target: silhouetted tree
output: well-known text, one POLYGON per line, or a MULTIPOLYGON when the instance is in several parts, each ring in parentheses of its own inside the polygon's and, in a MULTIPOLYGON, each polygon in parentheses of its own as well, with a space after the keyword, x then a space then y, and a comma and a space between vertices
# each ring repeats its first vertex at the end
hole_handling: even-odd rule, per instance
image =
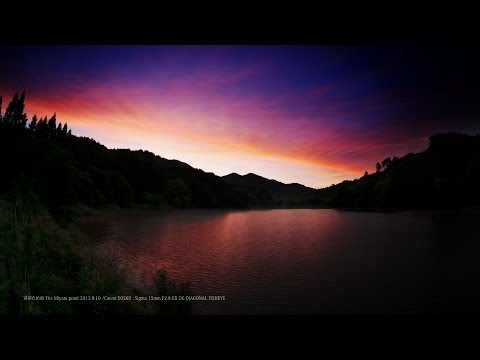
POLYGON ((25 97, 25 92, 23 92, 19 98, 18 91, 12 99, 7 108, 3 119, 4 123, 12 127, 19 129, 24 129, 26 125, 27 121, 27 116, 24 112, 25 103, 24 105, 25 97))
POLYGON ((48 121, 48 127, 52 129, 56 128, 56 113, 54 113, 50 119, 48 121))
POLYGON ((382 166, 378 161, 376 164, 376 171, 377 173, 381 171, 382 170, 382 166))
POLYGON ((19 101, 17 105, 17 114, 18 120, 17 126, 23 129, 25 128, 28 120, 26 113, 24 113, 25 103, 25 91, 23 91, 20 97, 19 101))
POLYGON ((392 161, 390 157, 387 157, 387 158, 383 160, 381 164, 383 169, 384 170, 388 170, 390 168, 392 161))
POLYGON ((62 137, 66 137, 67 136, 68 128, 67 123, 65 123, 62 129, 61 134, 62 137))
POLYGON ((37 117, 35 114, 32 118, 32 119, 29 125, 29 129, 31 132, 35 132, 36 131, 37 123, 38 119, 37 121, 37 117))
POLYGON ((42 136, 47 136, 48 134, 47 119, 46 115, 44 118, 38 121, 37 126, 37 133, 42 136))
POLYGON ((56 132, 56 136, 59 137, 61 136, 62 128, 62 123, 60 122, 57 127, 56 132))
POLYGON ((49 119, 47 124, 48 132, 48 136, 50 137, 54 137, 56 134, 56 113, 54 113, 54 115, 49 119))
POLYGON ((4 118, 4 122, 9 125, 12 125, 12 120, 14 116, 14 109, 19 99, 18 92, 16 92, 13 97, 11 101, 7 107, 5 113, 4 118))

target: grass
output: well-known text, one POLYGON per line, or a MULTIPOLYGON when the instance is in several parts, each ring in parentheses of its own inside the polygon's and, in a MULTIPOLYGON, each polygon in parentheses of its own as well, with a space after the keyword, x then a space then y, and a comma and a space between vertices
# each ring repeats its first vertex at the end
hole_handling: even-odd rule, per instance
POLYGON ((165 273, 159 271, 155 288, 152 294, 145 294, 141 291, 127 286, 123 276, 112 265, 101 261, 95 254, 90 241, 74 224, 71 220, 77 216, 94 215, 99 213, 84 206, 74 206, 61 209, 61 213, 54 216, 36 199, 23 197, 14 201, 0 199, 0 314, 17 315, 134 315, 187 314, 191 312, 191 304, 184 302, 89 301, 32 301, 24 300, 24 296, 74 297, 79 296, 108 296, 129 295, 134 296, 163 295, 190 295, 188 284, 177 284, 169 279, 165 273))

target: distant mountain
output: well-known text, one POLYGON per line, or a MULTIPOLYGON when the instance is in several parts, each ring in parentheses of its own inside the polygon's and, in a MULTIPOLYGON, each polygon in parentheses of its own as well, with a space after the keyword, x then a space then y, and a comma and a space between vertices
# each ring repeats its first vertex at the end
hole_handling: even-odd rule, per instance
POLYGON ((252 173, 242 176, 236 173, 233 173, 222 177, 228 184, 237 185, 245 185, 253 188, 264 189, 270 193, 275 203, 279 205, 293 205, 305 202, 312 198, 316 190, 297 183, 286 184, 275 180, 265 178, 252 173))

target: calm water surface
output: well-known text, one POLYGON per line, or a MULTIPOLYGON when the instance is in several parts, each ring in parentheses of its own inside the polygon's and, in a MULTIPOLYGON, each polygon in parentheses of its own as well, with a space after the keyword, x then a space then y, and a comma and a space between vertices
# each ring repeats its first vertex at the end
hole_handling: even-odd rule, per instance
POLYGON ((348 212, 320 209, 278 209, 243 211, 197 210, 165 212, 126 212, 84 219, 79 226, 94 239, 98 255, 111 261, 128 275, 128 280, 135 286, 148 288, 156 271, 164 268, 172 279, 190 282, 195 295, 223 295, 227 301, 195 302, 194 312, 198 314, 354 314, 480 312, 480 210, 446 212, 424 212, 391 214, 348 212))

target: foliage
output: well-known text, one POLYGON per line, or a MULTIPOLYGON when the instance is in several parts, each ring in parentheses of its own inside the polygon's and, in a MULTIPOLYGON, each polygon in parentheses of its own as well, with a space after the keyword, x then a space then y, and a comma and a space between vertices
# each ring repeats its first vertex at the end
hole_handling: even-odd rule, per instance
POLYGON ((475 136, 453 133, 433 135, 430 139, 430 144, 427 150, 416 154, 409 154, 401 158, 396 157, 388 158, 381 162, 377 163, 377 172, 371 175, 365 174, 362 178, 352 181, 345 181, 327 188, 318 190, 312 199, 312 203, 333 207, 360 209, 398 210, 403 209, 427 209, 476 205, 480 203, 480 135, 475 136))
MULTIPOLYGON (((159 302, 154 305, 144 302, 100 301, 27 301, 23 296, 60 296, 65 297, 88 296, 147 295, 137 289, 128 288, 122 276, 92 254, 88 242, 73 224, 72 220, 75 216, 92 213, 91 208, 106 205, 130 206, 137 198, 130 182, 138 186, 144 185, 140 180, 147 178, 145 188, 159 186, 149 175, 165 176, 154 164, 143 173, 133 173, 139 169, 133 163, 165 160, 152 155, 127 151, 109 150, 92 140, 73 136, 67 124, 57 124, 56 115, 39 119, 35 114, 29 124, 24 109, 25 93, 16 93, 3 115, 0 96, 0 160, 1 175, 0 180, 0 314, 22 315, 57 314, 79 315, 150 314, 173 314, 191 312, 189 302, 179 302, 174 306, 159 302)), ((187 284, 177 284, 171 280, 160 270, 156 282, 156 296, 166 295, 191 294, 187 284)), ((191 206, 188 200, 189 191, 186 184, 177 182, 172 203, 182 206, 191 206)), ((152 198, 157 199, 164 190, 163 183, 152 198)))
MULTIPOLYGON (((190 313, 191 309, 189 302, 176 302, 176 306, 162 302, 156 302, 152 305, 146 302, 119 301, 24 301, 23 296, 63 296, 67 297, 90 296, 147 295, 138 290, 126 287, 124 279, 107 264, 97 259, 91 252, 86 238, 70 222, 61 227, 48 211, 33 195, 16 195, 16 203, 0 200, 0 314, 25 315, 83 315, 176 314, 190 313)), ((190 294, 188 284, 178 284, 170 280, 163 271, 159 271, 156 282, 155 295, 181 295, 190 294)))
POLYGON ((95 208, 113 204, 118 206, 127 207, 134 205, 156 208, 230 208, 263 207, 274 205, 271 196, 262 189, 236 185, 232 186, 216 175, 195 169, 184 163, 174 160, 168 160, 147 151, 134 151, 127 149, 109 149, 90 138, 73 136, 66 123, 57 125, 56 113, 50 117, 38 118, 35 114, 29 123, 24 110, 25 93, 20 96, 15 95, 4 116, 0 116, 0 151, 4 154, 12 154, 16 156, 5 156, 0 159, 0 165, 5 171, 0 180, 1 189, 9 189, 22 178, 26 186, 39 196, 52 212, 65 205, 80 204, 95 208))
MULTIPOLYGON (((0 97, 0 211, 0 313, 19 314, 125 314, 180 313, 191 311, 190 303, 159 302, 152 305, 147 302, 73 302, 58 301, 30 302, 22 300, 24 295, 89 296, 99 294, 105 296, 121 294, 126 288, 125 282, 119 274, 112 272, 113 267, 99 261, 90 252, 84 237, 72 224, 72 218, 103 206, 140 206, 164 209, 173 208, 246 208, 284 205, 299 206, 321 206, 358 209, 414 209, 448 207, 480 204, 480 137, 453 133, 432 135, 428 150, 417 154, 388 158, 376 164, 376 172, 323 189, 313 190, 297 184, 286 185, 251 174, 242 177, 234 173, 222 178, 175 160, 166 160, 147 151, 134 151, 126 149, 108 149, 92 139, 74 136, 66 124, 57 123, 56 115, 40 118, 34 115, 30 122, 24 112, 25 93, 16 93, 2 115, 2 98, 0 97)), ((191 293, 188 285, 174 283, 160 270, 155 281, 155 295, 183 295, 191 293)), ((131 294, 146 295, 137 289, 128 289, 131 294)))
POLYGON ((135 206, 165 209, 174 208, 256 208, 276 206, 318 206, 371 209, 415 209, 470 205, 480 203, 480 191, 477 185, 480 179, 480 137, 452 133, 432 135, 428 150, 417 154, 409 154, 401 158, 389 157, 376 164, 376 173, 367 174, 354 181, 345 181, 327 188, 314 190, 295 183, 287 185, 252 174, 245 175, 231 174, 222 178, 175 160, 168 160, 147 151, 123 149, 109 149, 92 139, 74 136, 66 125, 56 124, 56 115, 38 119, 35 115, 29 123, 24 110, 25 93, 17 93, 8 106, 4 116, 0 115, 0 150, 4 156, 0 157, 0 167, 4 170, 0 179, 0 189, 20 188, 36 194, 54 215, 61 209, 79 204, 91 208, 114 205, 124 207, 135 206))

